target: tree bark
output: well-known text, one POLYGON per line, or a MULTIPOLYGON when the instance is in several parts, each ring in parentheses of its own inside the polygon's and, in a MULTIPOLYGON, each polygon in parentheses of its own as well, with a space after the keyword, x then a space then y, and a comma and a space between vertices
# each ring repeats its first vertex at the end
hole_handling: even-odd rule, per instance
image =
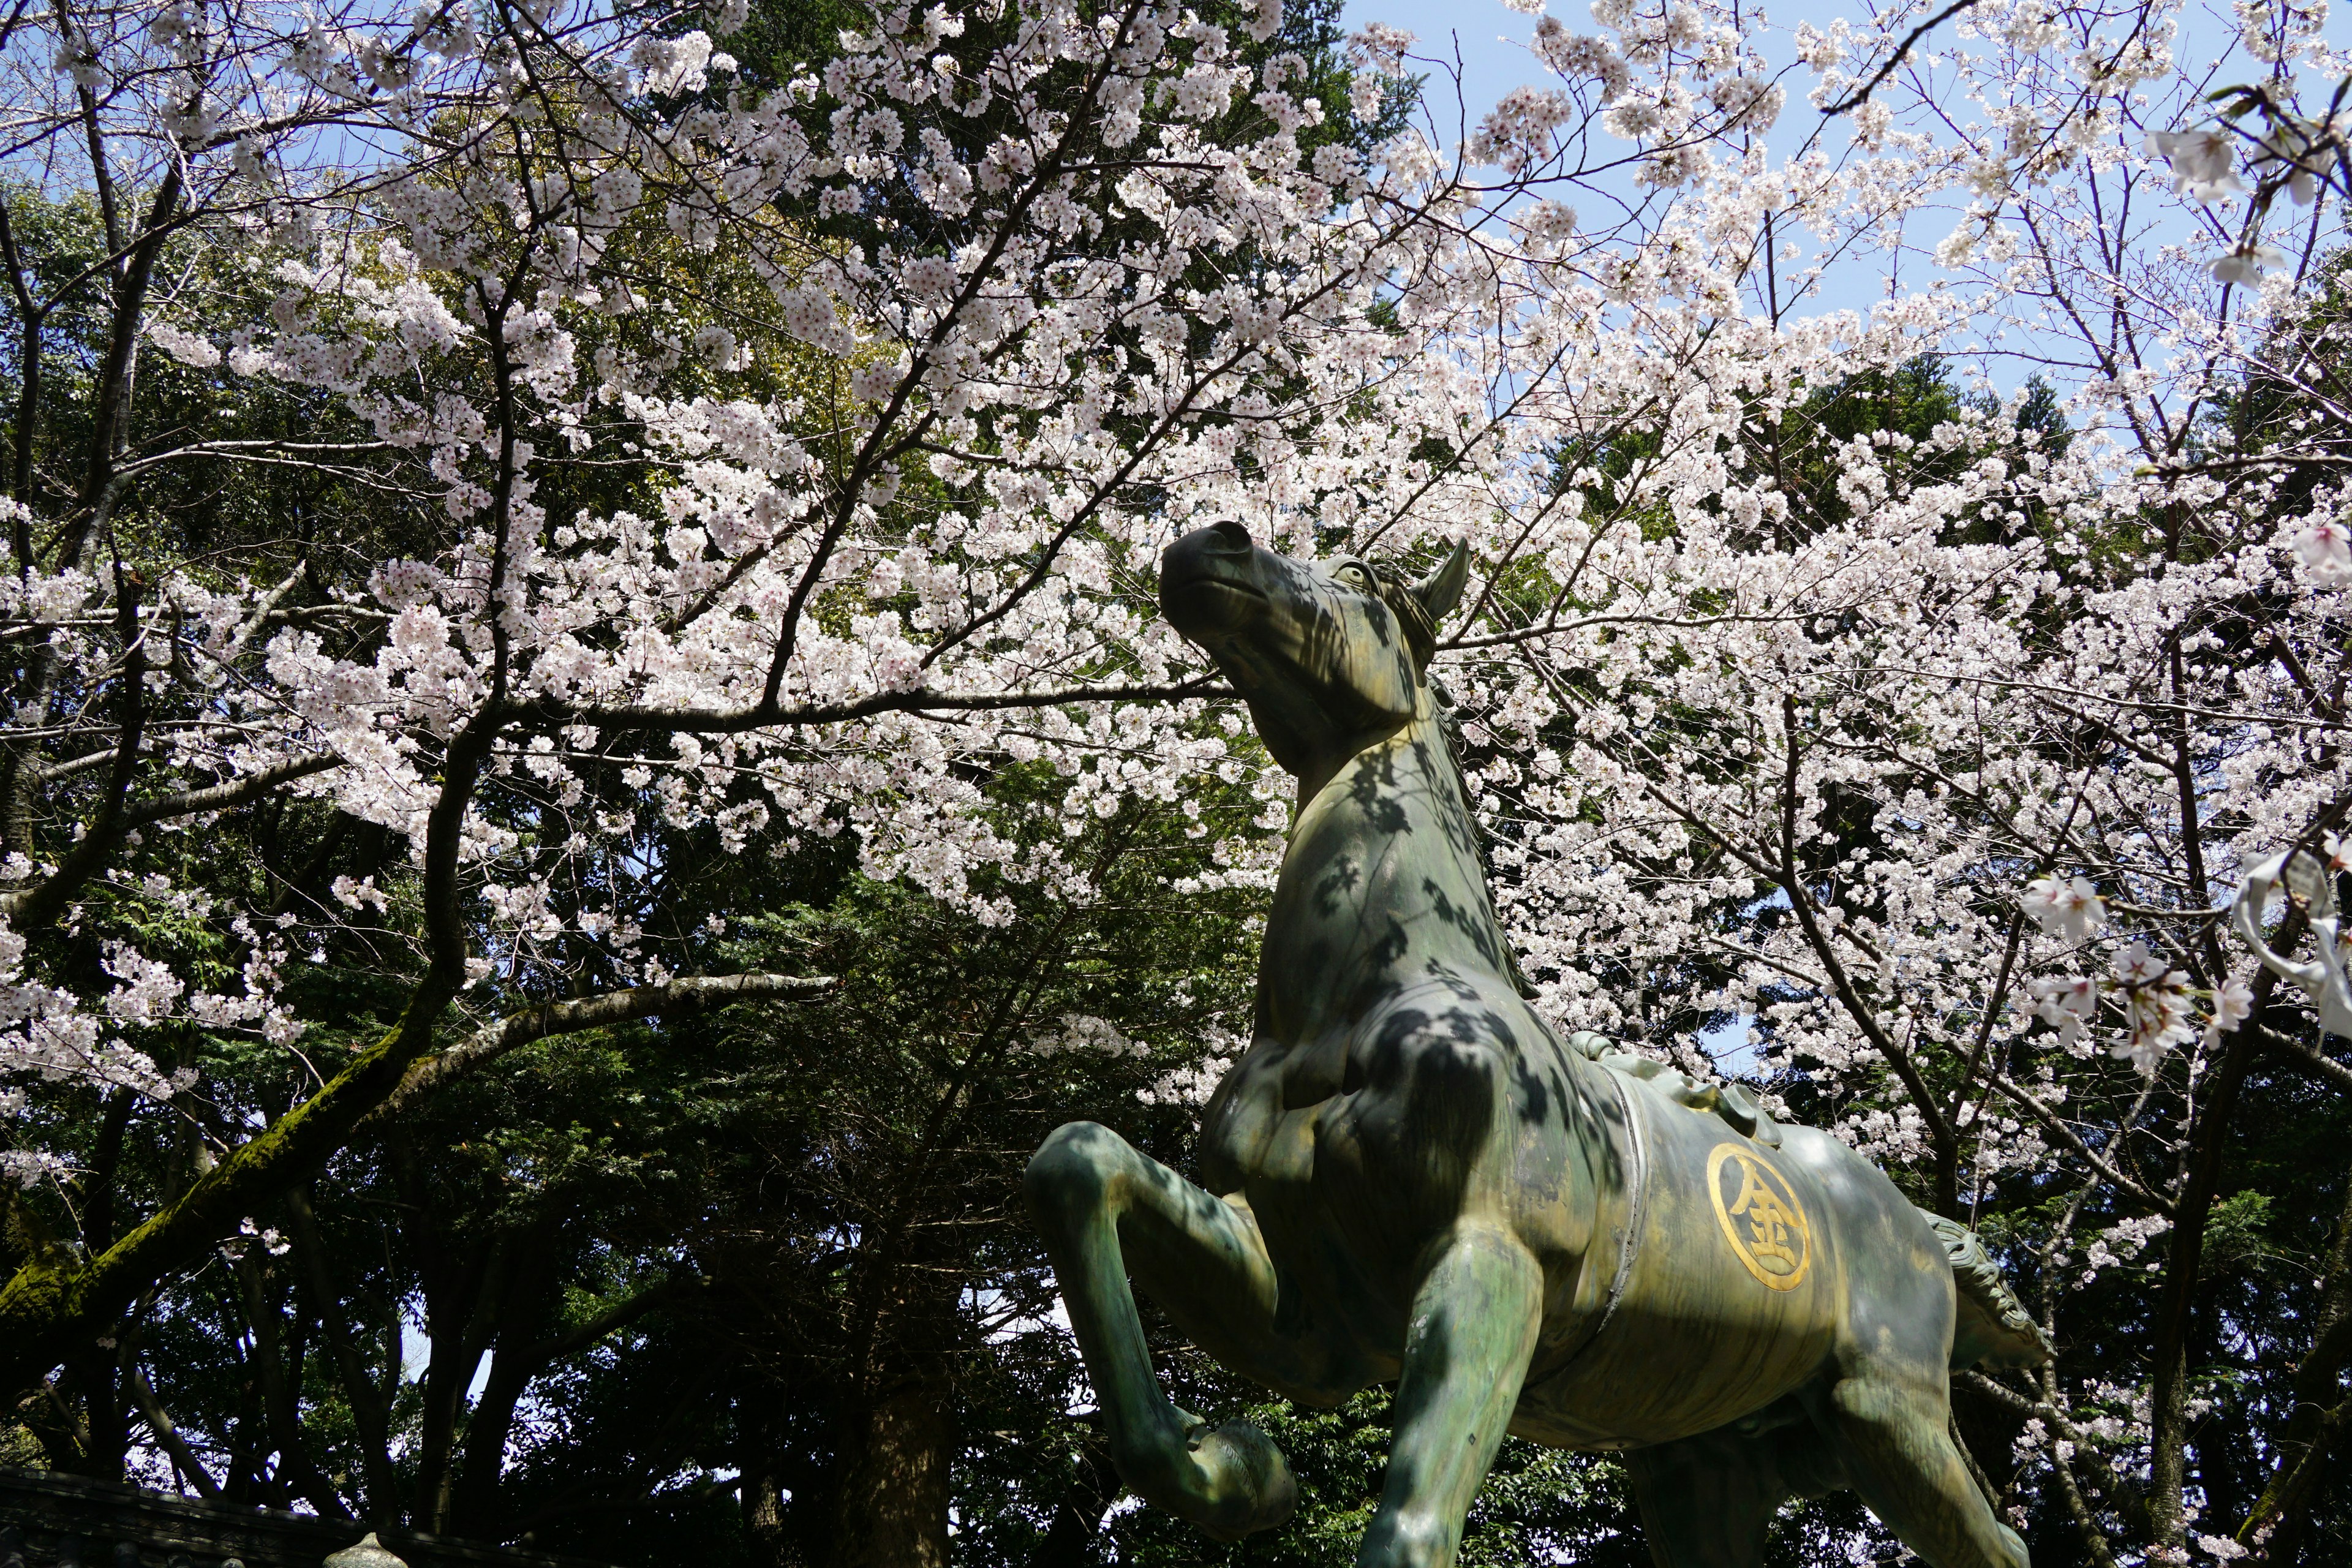
POLYGON ((497 1495, 516 1408, 532 1376, 545 1366, 547 1358, 519 1343, 520 1329, 511 1328, 500 1335, 483 1389, 467 1422, 465 1439, 457 1467, 451 1518, 457 1533, 487 1541, 503 1538, 496 1516, 497 1495))
POLYGON ((415 1528, 437 1533, 448 1532, 455 1505, 457 1432, 468 1389, 492 1339, 506 1302, 510 1273, 519 1265, 528 1271, 531 1261, 515 1255, 534 1246, 535 1237, 509 1231, 497 1235, 461 1267, 435 1268, 426 1274, 426 1330, 433 1344, 423 1383, 422 1418, 412 1522, 415 1528))
POLYGON ((299 1409, 299 1373, 289 1364, 276 1285, 267 1278, 249 1247, 233 1264, 240 1286, 253 1343, 252 1362, 260 1385, 262 1412, 272 1444, 278 1452, 278 1474, 291 1490, 311 1502, 323 1517, 352 1518, 340 1495, 317 1467, 309 1451, 299 1409))
POLYGON ((499 1489, 516 1410, 531 1380, 560 1359, 579 1352, 677 1298, 681 1289, 675 1279, 656 1284, 550 1340, 531 1341, 555 1294, 545 1246, 541 1245, 528 1266, 530 1278, 511 1289, 483 1391, 468 1419, 456 1483, 453 1518, 456 1532, 488 1540, 506 1540, 510 1533, 495 1516, 499 1489))
POLYGON ((2153 1433, 2149 1496, 2153 1544, 2180 1550, 2188 1534, 2182 1490, 2187 1473, 2189 1350, 2200 1282, 2206 1227, 2219 1193, 2231 1130, 2276 982, 2274 972, 2263 967, 2254 978, 2250 1015, 2224 1040, 2221 1060, 2205 1085, 2205 1099, 2189 1131, 2186 1181, 2179 1199, 2156 1326, 2152 1397, 2153 1433))
POLYGON ((852 1446, 835 1507, 833 1568, 947 1568, 950 1469, 957 1447, 952 1393, 944 1377, 931 1373, 888 1388, 850 1424, 846 1435, 852 1446))
POLYGON ((722 976, 691 977, 589 997, 541 1003, 482 1028, 466 1040, 412 1064, 387 1101, 369 1119, 371 1125, 401 1116, 448 1080, 473 1072, 508 1052, 541 1039, 653 1016, 685 1016, 732 1001, 760 999, 813 1000, 837 988, 837 977, 751 973, 722 976))
POLYGON ((740 1479, 739 1500, 743 1528, 750 1545, 750 1559, 756 1568, 786 1568, 793 1560, 793 1529, 782 1496, 784 1486, 779 1453, 782 1436, 771 1414, 774 1393, 764 1387, 740 1393, 734 1400, 734 1425, 737 1445, 737 1466, 740 1479))
POLYGON ((128 1383, 154 1440, 172 1459, 181 1478, 194 1486, 201 1497, 209 1500, 218 1499, 221 1490, 201 1460, 195 1456, 160 1402, 143 1373, 134 1361, 128 1367, 128 1383))

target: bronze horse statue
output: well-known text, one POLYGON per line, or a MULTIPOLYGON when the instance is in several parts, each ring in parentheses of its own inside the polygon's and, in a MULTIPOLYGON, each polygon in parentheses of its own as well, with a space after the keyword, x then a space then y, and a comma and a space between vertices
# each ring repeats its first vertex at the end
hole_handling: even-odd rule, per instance
POLYGON ((1160 605, 1243 694, 1271 755, 1298 779, 1298 805, 1265 934, 1251 1047, 1206 1107, 1196 1186, 1094 1123, 1061 1127, 1032 1160, 1025 1182, 1123 1478, 1135 1491, 1224 1541, 1284 1522, 1297 1489, 1278 1450, 1246 1422, 1212 1427, 1172 1405, 1155 1378, 1129 1276, 1224 1366, 1308 1405, 1330 1405, 1370 1384, 1394 1381, 1394 1431, 1381 1500, 1359 1551, 1358 1568, 1442 1568, 1454 1562, 1467 1509, 1507 1432, 1573 1450, 1622 1450, 1661 1568, 1754 1568, 1773 1514, 1787 1500, 1851 1486, 1898 1537, 1936 1568, 2026 1568, 2022 1542, 2000 1521, 1950 1433, 1948 1373, 1974 1363, 2032 1364, 2047 1348, 1966 1230, 1916 1209, 1875 1166, 1822 1131, 1771 1123, 1736 1090, 1707 1089, 1584 1035, 1563 1041, 1523 1000, 1487 889, 1476 830, 1424 668, 1466 577, 1464 550, 1417 586, 1389 580, 1360 558, 1312 565, 1256 546, 1241 525, 1224 521, 1179 539, 1162 558, 1160 605))

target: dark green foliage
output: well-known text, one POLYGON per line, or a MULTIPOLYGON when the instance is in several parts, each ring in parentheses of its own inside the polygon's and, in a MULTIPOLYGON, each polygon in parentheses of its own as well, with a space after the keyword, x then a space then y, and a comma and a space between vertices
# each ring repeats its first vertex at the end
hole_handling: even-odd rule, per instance
MULTIPOLYGON (((1284 1451, 1301 1484, 1300 1511, 1286 1527, 1229 1547, 1219 1547, 1170 1516, 1129 1503, 1107 1529, 1122 1564, 1226 1568, 1348 1568, 1378 1500, 1388 1445, 1389 1390, 1376 1386, 1328 1411, 1310 1410, 1232 1390, 1223 1403, 1187 1405, 1218 1421, 1242 1415, 1261 1427, 1284 1451)), ((1576 1563, 1581 1568, 1646 1568, 1649 1561, 1622 1470, 1612 1461, 1550 1450, 1514 1438, 1506 1443, 1467 1521, 1461 1558, 1464 1568, 1506 1568, 1554 1561, 1576 1563)), ((1213 1392, 1208 1386, 1185 1389, 1180 1380, 1179 1404, 1213 1392)), ((1177 1375, 1208 1370, 1187 1363, 1177 1375)))

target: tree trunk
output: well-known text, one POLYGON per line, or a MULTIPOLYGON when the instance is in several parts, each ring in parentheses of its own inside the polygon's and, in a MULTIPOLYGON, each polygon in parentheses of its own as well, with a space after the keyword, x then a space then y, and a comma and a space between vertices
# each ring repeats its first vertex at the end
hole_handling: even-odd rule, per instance
POLYGON ((2152 1394, 2153 1436, 2149 1491, 2153 1545, 2181 1551, 2188 1536, 2184 1489, 2189 1426, 2189 1350, 2199 1291, 2205 1233, 2220 1188, 2232 1123, 2276 976, 2267 967, 2256 976, 2251 1015, 2228 1037, 2219 1064, 2205 1082, 2203 1102, 2189 1131, 2187 1180, 2178 1201, 2154 1338, 2152 1394))
POLYGON ((499 1487, 507 1445, 511 1435, 516 1409, 531 1376, 545 1364, 544 1359, 527 1356, 504 1336, 492 1355, 488 1374, 467 1422, 456 1477, 451 1525, 457 1532, 485 1540, 505 1540, 498 1517, 499 1487))
POLYGON ((110 1349, 100 1348, 74 1361, 75 1382, 84 1397, 86 1429, 89 1440, 79 1472, 107 1484, 121 1485, 124 1479, 124 1463, 129 1445, 129 1434, 115 1357, 110 1349))
POLYGON ((276 1473, 294 1493, 310 1500, 323 1517, 351 1518, 340 1495, 312 1460, 300 1415, 299 1368, 291 1363, 286 1351, 287 1330, 278 1301, 278 1289, 248 1249, 231 1265, 241 1288, 252 1344, 251 1365, 259 1383, 262 1415, 270 1443, 280 1455, 276 1473))
POLYGON ((740 1479, 739 1496, 743 1528, 750 1545, 750 1560, 758 1568, 784 1568, 794 1560, 791 1525, 782 1498, 783 1484, 776 1451, 777 1436, 749 1399, 737 1398, 736 1424, 739 1436, 738 1464, 740 1479))
POLYGON ((835 1507, 833 1568, 947 1568, 950 1468, 957 1450, 952 1393, 944 1377, 934 1374, 908 1381, 886 1391, 846 1431, 851 1444, 835 1507))
POLYGON ((1111 1460, 1107 1442, 1098 1435, 1092 1435, 1080 1449, 1072 1478, 1048 1530, 1029 1560, 1028 1568, 1092 1568, 1098 1561, 1097 1542, 1102 1519, 1122 1488, 1111 1460))
POLYGON ((375 1526, 395 1525, 400 1521, 399 1483, 391 1459, 388 1409, 383 1389, 370 1373, 360 1340, 356 1339, 336 1285, 309 1194, 299 1185, 289 1192, 287 1199, 299 1261, 306 1268, 320 1317, 321 1331, 352 1413, 362 1469, 365 1521, 375 1526))
POLYGON ((499 1234, 461 1270, 445 1292, 427 1290, 426 1330, 432 1344, 425 1374, 412 1524, 433 1533, 448 1533, 454 1510, 457 1428, 466 1408, 467 1394, 487 1347, 488 1325, 482 1321, 502 1293, 511 1238, 499 1234))

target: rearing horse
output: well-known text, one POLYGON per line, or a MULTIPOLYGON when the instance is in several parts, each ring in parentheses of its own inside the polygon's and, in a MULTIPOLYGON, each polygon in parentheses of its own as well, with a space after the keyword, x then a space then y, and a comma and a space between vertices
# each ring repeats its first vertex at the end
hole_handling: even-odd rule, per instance
POLYGON ((1277 1449, 1245 1422, 1213 1428, 1171 1404, 1152 1370, 1129 1275, 1217 1361, 1298 1401, 1328 1406, 1372 1382, 1395 1382, 1394 1432, 1381 1504, 1359 1550, 1358 1568, 1444 1568, 1454 1561, 1467 1508, 1507 1432, 1576 1450, 1623 1450, 1655 1558, 1665 1568, 1755 1568, 1774 1511, 1787 1500, 1850 1486, 1906 1543, 1937 1568, 2026 1568, 2021 1541, 1998 1520, 1949 1434, 1948 1370, 1982 1362, 2032 1363, 2046 1350, 1965 1230, 1916 1211, 1877 1168, 1823 1132, 1769 1122, 1654 1067, 1559 1039, 1520 996, 1487 889, 1465 792, 1423 671, 1466 575, 1464 550, 1419 586, 1391 583, 1357 558, 1320 567, 1256 547, 1241 525, 1224 521, 1181 538, 1163 556, 1160 599, 1171 625, 1204 647, 1244 698, 1269 752, 1299 780, 1299 805, 1265 930, 1251 1047, 1206 1107, 1196 1186, 1093 1123, 1063 1126, 1030 1163, 1026 1184, 1124 1479, 1141 1496, 1227 1541, 1284 1521, 1297 1489, 1277 1449))

